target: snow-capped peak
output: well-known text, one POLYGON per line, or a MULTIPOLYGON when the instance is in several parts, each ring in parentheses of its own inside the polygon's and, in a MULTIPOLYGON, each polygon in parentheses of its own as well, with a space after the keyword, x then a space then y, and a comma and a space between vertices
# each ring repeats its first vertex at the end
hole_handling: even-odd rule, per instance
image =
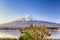
POLYGON ((23 17, 28 21, 28 20, 32 20, 32 17, 30 15, 27 15, 23 17))
POLYGON ((26 15, 22 17, 17 20, 18 21, 27 21, 32 20, 32 17, 30 15, 26 15))

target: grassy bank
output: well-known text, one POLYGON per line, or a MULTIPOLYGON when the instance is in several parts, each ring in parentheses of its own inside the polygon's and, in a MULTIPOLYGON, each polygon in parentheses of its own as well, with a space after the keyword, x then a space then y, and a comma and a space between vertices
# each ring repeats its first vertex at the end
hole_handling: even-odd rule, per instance
MULTIPOLYGON (((12 38, 0 38, 0 40, 18 40, 20 39, 12 38)), ((60 39, 42 39, 45 40, 60 40, 60 39)), ((28 38, 28 40, 29 40, 29 39, 28 38)))
POLYGON ((18 40, 15 38, 0 38, 0 40, 18 40))

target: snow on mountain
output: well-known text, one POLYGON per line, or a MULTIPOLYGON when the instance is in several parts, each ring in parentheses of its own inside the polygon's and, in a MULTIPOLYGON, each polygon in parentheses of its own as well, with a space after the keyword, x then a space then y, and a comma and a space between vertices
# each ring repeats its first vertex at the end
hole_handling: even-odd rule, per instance
POLYGON ((17 27, 21 27, 31 24, 31 23, 41 25, 41 24, 50 26, 53 25, 51 26, 56 25, 60 25, 60 24, 50 22, 44 21, 33 20, 31 16, 27 15, 25 16, 23 16, 23 17, 16 20, 12 22, 1 24, 0 27, 14 27, 12 28, 17 27))
POLYGON ((32 16, 31 18, 30 15, 26 15, 16 20, 17 21, 27 21, 32 20, 32 16))

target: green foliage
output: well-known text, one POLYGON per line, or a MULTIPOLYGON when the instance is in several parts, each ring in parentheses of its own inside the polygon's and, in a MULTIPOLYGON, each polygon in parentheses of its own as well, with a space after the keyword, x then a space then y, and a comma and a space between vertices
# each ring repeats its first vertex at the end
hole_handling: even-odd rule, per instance
POLYGON ((30 35, 25 35, 27 34, 23 35, 18 39, 21 40, 32 40, 30 35))
POLYGON ((18 40, 15 38, 0 38, 0 40, 18 40))
POLYGON ((27 27, 25 27, 20 29, 21 35, 19 38, 19 40, 43 40, 47 34, 49 37, 49 34, 50 36, 49 31, 47 31, 47 27, 43 25, 41 27, 35 26, 37 25, 33 26, 33 24, 31 24, 27 27))

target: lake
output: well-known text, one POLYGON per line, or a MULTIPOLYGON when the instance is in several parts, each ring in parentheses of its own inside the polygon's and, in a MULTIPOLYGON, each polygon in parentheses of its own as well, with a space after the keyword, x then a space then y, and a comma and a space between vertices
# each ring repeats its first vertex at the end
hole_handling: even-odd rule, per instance
POLYGON ((51 35, 51 36, 47 38, 57 39, 60 39, 60 29, 50 29, 51 35))
POLYGON ((20 34, 19 31, 20 30, 0 30, 0 38, 18 38, 20 34))
MULTIPOLYGON (((17 38, 21 35, 20 34, 19 30, 0 30, 0 38, 17 38)), ((58 39, 60 38, 60 29, 50 29, 51 35, 51 36, 47 38, 58 39)))

